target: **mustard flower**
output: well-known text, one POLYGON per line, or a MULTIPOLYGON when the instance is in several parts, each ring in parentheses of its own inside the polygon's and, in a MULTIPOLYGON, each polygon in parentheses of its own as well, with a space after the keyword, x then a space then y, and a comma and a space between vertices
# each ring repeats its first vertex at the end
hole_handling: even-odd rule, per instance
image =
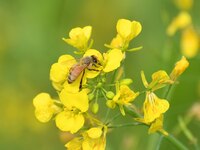
POLYGON ((90 49, 89 51, 88 49, 84 55, 85 56, 90 56, 95 55, 99 61, 100 63, 99 67, 95 68, 94 69, 94 70, 98 70, 99 68, 99 72, 97 71, 86 70, 86 72, 90 72, 85 76, 88 78, 93 78, 97 76, 100 72, 101 71, 106 72, 110 72, 116 69, 120 66, 120 64, 124 57, 124 54, 120 51, 122 50, 116 49, 114 49, 110 50, 102 55, 100 52, 94 49, 90 49))
POLYGON ((154 91, 163 87, 167 85, 168 84, 172 84, 173 82, 168 75, 164 70, 160 70, 152 74, 152 79, 151 83, 148 83, 145 76, 143 71, 141 71, 141 75, 144 86, 149 90, 154 91))
POLYGON ((117 32, 121 38, 125 41, 129 42, 130 41, 137 36, 138 36, 142 29, 142 27, 140 23, 141 22, 126 20, 128 19, 119 19, 117 23, 116 30, 117 28, 117 32))
POLYGON ((154 133, 158 131, 162 133, 163 135, 167 136, 168 135, 168 131, 167 133, 163 128, 163 115, 159 115, 161 116, 157 118, 152 122, 151 123, 145 122, 143 118, 135 118, 136 121, 141 122, 150 126, 149 127, 148 133, 150 134, 154 133))
POLYGON ((177 30, 186 28, 186 27, 190 25, 192 21, 191 16, 189 15, 190 14, 184 11, 183 11, 179 13, 178 16, 175 17, 170 24, 167 29, 167 33, 169 36, 173 36, 177 30))
POLYGON ((57 105, 54 104, 54 100, 52 99, 48 93, 41 93, 37 95, 33 100, 33 104, 35 108, 35 115, 36 117, 39 121, 45 123, 43 122, 48 122, 52 117, 52 116, 60 111, 61 111, 61 107, 60 109, 57 105))
POLYGON ((139 94, 139 92, 136 92, 136 93, 130 89, 127 85, 116 85, 116 94, 113 98, 112 100, 108 100, 107 103, 107 105, 108 107, 113 109, 117 104, 119 107, 120 111, 122 115, 125 115, 124 106, 126 105, 130 105, 133 100, 134 102, 134 100, 139 94))
POLYGON ((128 48, 129 44, 130 41, 139 35, 142 29, 142 27, 140 23, 141 22, 126 20, 128 19, 119 19, 116 26, 117 32, 117 34, 115 38, 113 38, 110 44, 111 45, 105 45, 108 47, 114 49, 112 48, 122 49, 120 50, 124 51, 128 48))
MULTIPOLYGON (((68 74, 70 69, 76 62, 75 58, 70 55, 63 55, 61 56, 60 56, 57 63, 55 63, 51 66, 50 73, 50 79, 52 82, 53 86, 56 90, 61 91, 63 87, 63 84, 66 82, 68 74)), ((79 83, 80 83, 80 79, 70 85, 73 87, 79 87, 77 86, 76 86, 78 82, 79 83)), ((77 92, 77 88, 76 89, 77 92)))
POLYGON ((189 66, 189 62, 187 60, 183 55, 180 61, 179 59, 178 63, 177 61, 175 65, 175 66, 170 75, 171 80, 175 81, 187 68, 189 66))
POLYGON ((85 90, 75 93, 72 93, 68 92, 68 89, 64 88, 59 95, 61 101, 65 107, 63 111, 58 114, 55 119, 57 127, 61 130, 64 131, 68 131, 72 133, 76 133, 84 124, 85 120, 83 114, 83 113, 87 111, 89 107, 89 103, 87 94, 85 90))
POLYGON ((198 52, 199 48, 199 39, 198 35, 195 30, 191 27, 189 27, 185 29, 182 34, 181 39, 181 51, 184 56, 188 58, 192 58, 196 56, 198 52))
POLYGON ((90 26, 86 26, 82 28, 79 27, 75 28, 74 28, 70 31, 69 36, 71 38, 65 39, 67 38, 63 38, 64 41, 70 45, 71 45, 76 48, 80 50, 80 53, 84 53, 88 47, 88 42, 90 38, 92 30, 92 27, 90 26))
POLYGON ((68 150, 105 150, 106 142, 106 137, 107 127, 93 127, 83 133, 82 134, 83 137, 79 137, 75 138, 69 142, 64 146, 66 146, 68 150))
POLYGON ((144 104, 143 103, 144 118, 144 122, 148 123, 152 123, 154 121, 167 111, 169 108, 169 104, 167 100, 158 98, 153 92, 147 92, 146 94, 146 98, 144 104))

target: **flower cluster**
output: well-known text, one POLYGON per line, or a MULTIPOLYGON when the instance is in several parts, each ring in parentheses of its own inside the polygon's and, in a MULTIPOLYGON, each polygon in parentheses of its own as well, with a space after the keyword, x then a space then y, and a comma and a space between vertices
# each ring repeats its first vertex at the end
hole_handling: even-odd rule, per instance
POLYGON ((193 3, 193 0, 174 0, 174 1, 176 5, 180 10, 179 14, 172 20, 167 29, 167 33, 169 36, 173 36, 176 32, 176 31, 181 30, 181 34, 180 47, 182 54, 183 55, 188 58, 192 58, 196 56, 198 54, 200 46, 199 41, 199 35, 193 24, 192 17, 189 12, 189 11, 192 7, 193 3))
POLYGON ((54 100, 48 93, 40 93, 32 100, 35 108, 35 117, 41 122, 47 122, 52 119, 55 120, 56 125, 61 131, 76 134, 76 137, 74 138, 65 145, 68 150, 104 150, 106 146, 106 137, 107 131, 110 127, 112 121, 108 121, 107 117, 102 119, 96 118, 95 114, 98 113, 101 108, 99 104, 99 100, 104 100, 108 109, 117 109, 123 117, 127 115, 126 109, 134 105, 133 102, 138 99, 139 95, 145 93, 146 97, 143 104, 143 114, 138 113, 137 118, 132 116, 136 122, 139 122, 149 126, 149 133, 157 132, 158 131, 167 136, 167 132, 163 129, 163 115, 169 108, 169 103, 165 98, 161 99, 154 92, 158 90, 174 83, 177 79, 185 70, 189 64, 185 57, 184 57, 177 63, 170 76, 163 70, 160 70, 152 74, 152 81, 148 83, 143 71, 141 73, 142 80, 145 88, 144 92, 136 92, 131 89, 130 84, 132 83, 132 79, 124 77, 123 61, 126 57, 126 53, 141 49, 141 47, 129 48, 130 42, 139 35, 142 29, 140 22, 136 21, 132 21, 124 19, 119 19, 116 26, 117 31, 117 35, 111 40, 110 44, 104 44, 108 48, 105 53, 101 53, 99 50, 92 48, 92 40, 90 40, 92 29, 91 25, 82 28, 78 27, 71 30, 69 34, 69 38, 63 38, 64 41, 75 48, 76 57, 66 54, 59 57, 58 61, 51 66, 50 73, 50 79, 54 88, 58 95, 54 100))

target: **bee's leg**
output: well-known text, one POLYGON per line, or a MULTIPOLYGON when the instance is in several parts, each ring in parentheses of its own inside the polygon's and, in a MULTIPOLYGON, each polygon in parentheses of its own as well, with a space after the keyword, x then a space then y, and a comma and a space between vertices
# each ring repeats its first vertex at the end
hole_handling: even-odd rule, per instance
POLYGON ((82 88, 82 85, 83 79, 85 72, 85 70, 83 70, 83 71, 80 82, 79 87, 79 92, 82 88))
POLYGON ((90 71, 101 71, 97 69, 94 69, 86 68, 90 71))
POLYGON ((86 68, 90 71, 100 71, 100 70, 92 68, 92 66, 98 67, 94 64, 92 64, 90 65, 86 68))

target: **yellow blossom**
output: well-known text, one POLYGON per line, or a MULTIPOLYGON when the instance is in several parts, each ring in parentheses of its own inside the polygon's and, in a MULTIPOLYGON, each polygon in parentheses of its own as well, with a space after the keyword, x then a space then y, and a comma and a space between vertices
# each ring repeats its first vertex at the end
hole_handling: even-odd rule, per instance
POLYGON ((86 77, 89 78, 93 78, 97 76, 100 72, 102 70, 104 72, 110 72, 118 68, 119 67, 122 60, 124 56, 120 49, 114 49, 110 50, 102 55, 100 52, 94 49, 89 49, 89 51, 88 49, 84 55, 85 56, 92 56, 92 55, 96 56, 99 62, 99 64, 95 64, 96 66, 95 68, 95 66, 93 67, 94 71, 90 70, 86 70, 86 77))
POLYGON ((174 0, 175 3, 179 9, 184 10, 188 10, 192 7, 193 3, 193 0, 174 0))
POLYGON ((65 88, 64 88, 59 95, 60 97, 61 102, 63 103, 65 107, 64 111, 60 112, 56 117, 56 124, 59 129, 63 131, 68 131, 72 133, 76 133, 84 124, 85 120, 83 115, 84 114, 82 113, 87 111, 89 107, 89 103, 87 94, 85 90, 75 93, 71 93, 65 88))
POLYGON ((116 29, 117 27, 117 32, 123 40, 128 42, 134 38, 141 32, 142 28, 141 24, 139 23, 141 22, 126 20, 128 19, 119 19, 117 23, 116 29))
POLYGON ((90 26, 86 26, 82 28, 79 27, 75 28, 74 28, 70 31, 69 36, 70 38, 67 39, 65 38, 62 39, 67 43, 80 50, 80 52, 85 52, 88 46, 88 41, 90 38, 92 30, 92 27, 90 26))
POLYGON ((187 60, 183 55, 180 61, 179 59, 178 63, 177 61, 175 65, 175 66, 170 75, 171 80, 175 81, 187 68, 189 66, 189 62, 187 60))
POLYGON ((83 133, 82 134, 83 138, 79 137, 72 140, 65 145, 68 149, 69 150, 105 150, 106 143, 106 139, 107 127, 93 127, 83 133))
POLYGON ((72 134, 77 132, 84 124, 84 119, 83 114, 80 113, 72 110, 69 110, 65 109, 65 110, 61 112, 57 115, 55 119, 56 123, 56 125, 60 130, 64 131, 68 131, 72 133, 72 134))
POLYGON ((153 122, 154 120, 158 118, 169 109, 169 104, 167 100, 158 98, 153 92, 147 92, 146 94, 146 98, 144 104, 143 103, 144 118, 144 122, 149 123, 153 122))
POLYGON ((143 70, 141 73, 142 80, 145 87, 149 90, 154 91, 163 87, 167 85, 167 84, 171 84, 174 82, 170 80, 170 78, 167 73, 163 70, 160 70, 152 74, 152 79, 151 83, 148 83, 145 76, 143 70))
POLYGON ((127 85, 116 85, 116 94, 113 98, 112 100, 108 100, 107 102, 107 106, 113 109, 114 107, 115 109, 116 104, 118 105, 123 116, 124 114, 125 116, 125 112, 123 106, 126 105, 130 105, 131 102, 135 100, 134 99, 139 95, 139 92, 136 92, 136 93, 130 89, 127 85))
POLYGON ((41 93, 37 95, 33 100, 33 104, 35 108, 35 115, 37 119, 41 122, 47 122, 51 119, 54 114, 59 112, 60 110, 60 108, 54 104, 54 100, 52 99, 48 93, 41 93))
POLYGON ((153 122, 147 123, 149 122, 145 122, 144 118, 135 118, 136 121, 149 125, 149 128, 148 133, 150 134, 154 133, 158 131, 162 133, 163 135, 167 136, 168 134, 163 128, 163 116, 161 113, 160 117, 156 118, 153 122))
POLYGON ((181 48, 182 54, 188 58, 191 58, 196 56, 198 52, 199 46, 199 39, 198 35, 195 30, 191 27, 189 27, 185 29, 182 34, 181 41, 181 48))
POLYGON ((148 131, 149 134, 159 131, 160 132, 164 135, 167 136, 168 134, 163 128, 163 115, 160 115, 160 117, 156 119, 155 120, 155 121, 150 124, 150 127, 148 131))
MULTIPOLYGON (((66 81, 69 73, 70 68, 76 63, 76 60, 70 55, 63 55, 61 56, 60 56, 57 63, 55 63, 51 66, 50 73, 50 80, 51 80, 53 85, 56 90, 60 91, 63 87, 64 82, 66 81)), ((72 86, 75 85, 77 84, 72 84, 72 86)), ((80 81, 81 80, 77 81, 80 82, 80 81)))
POLYGON ((173 36, 177 30, 182 29, 183 29, 188 26, 190 25, 192 20, 190 15, 188 15, 190 14, 184 11, 183 11, 179 13, 178 16, 175 17, 170 24, 167 29, 167 33, 169 36, 173 36))

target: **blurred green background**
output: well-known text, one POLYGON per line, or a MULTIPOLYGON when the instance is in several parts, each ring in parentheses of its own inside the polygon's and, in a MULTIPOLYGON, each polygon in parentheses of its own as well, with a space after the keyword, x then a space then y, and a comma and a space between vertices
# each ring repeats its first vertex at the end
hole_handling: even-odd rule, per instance
MULTIPOLYGON (((150 80, 151 74, 159 69, 163 69, 170 73, 176 61, 181 58, 179 43, 180 35, 178 32, 171 40, 166 34, 166 28, 172 18, 180 11, 174 6, 173 1, 163 0, 108 0, 33 0, 0 0, 0 103, 0 111, 1 115, 0 120, 0 149, 3 150, 59 150, 64 150, 67 135, 60 133, 53 121, 46 124, 39 123, 35 118, 32 102, 33 97, 40 92, 49 92, 52 96, 56 96, 56 93, 52 87, 49 78, 49 71, 51 64, 57 61, 60 55, 68 53, 72 54, 74 48, 68 45, 61 40, 62 37, 68 37, 68 33, 70 29, 78 26, 82 27, 88 25, 93 26, 92 38, 94 39, 94 43, 93 47, 101 51, 105 51, 104 43, 109 43, 116 33, 115 25, 118 19, 123 18, 140 21, 143 27, 142 33, 131 43, 131 47, 144 46, 141 51, 133 53, 128 53, 125 66, 127 77, 133 78, 134 82, 133 86, 135 90, 142 90, 143 88, 140 76, 140 71, 144 70, 148 80, 150 80)), ((165 119, 166 127, 168 131, 172 131, 177 124, 177 118, 179 115, 184 116, 195 102, 200 102, 200 54, 190 60, 190 67, 179 79, 180 83, 173 90, 171 94, 171 106, 165 119)), ((107 150, 130 150, 134 149, 141 150, 154 150, 158 139, 158 134, 148 135, 147 128, 141 126, 137 127, 129 127, 117 129, 108 133, 107 140, 107 150)), ((200 29, 200 1, 194 0, 194 5, 190 12, 193 18, 194 26, 200 29)), ((195 119, 187 126, 195 136, 200 140, 200 120, 195 119)), ((177 137, 192 149, 194 145, 181 133, 177 137)), ((164 140, 160 149, 175 149, 171 143, 164 140)), ((125 119, 117 119, 116 123, 125 122, 130 122, 131 118, 125 119)), ((140 102, 135 102, 139 104, 144 100, 141 95, 140 102)), ((160 98, 163 91, 160 91, 160 98)))

